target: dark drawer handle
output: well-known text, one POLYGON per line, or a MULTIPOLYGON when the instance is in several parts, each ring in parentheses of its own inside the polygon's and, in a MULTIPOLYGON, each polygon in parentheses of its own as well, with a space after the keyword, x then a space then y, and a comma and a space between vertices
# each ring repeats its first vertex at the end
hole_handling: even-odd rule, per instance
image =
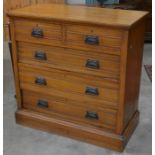
POLYGON ((95 112, 87 112, 85 116, 87 119, 98 120, 99 118, 97 113, 95 112))
POLYGON ((100 67, 99 61, 95 60, 92 60, 88 59, 86 63, 86 67, 89 68, 95 69, 99 69, 100 67))
POLYGON ((34 37, 39 38, 43 38, 44 34, 43 35, 43 30, 39 28, 33 28, 32 31, 31 35, 34 37))
POLYGON ((39 51, 38 50, 35 54, 35 58, 38 60, 47 60, 46 53, 39 51))
POLYGON ((86 44, 93 45, 98 45, 99 43, 99 37, 97 36, 86 36, 85 41, 86 44))
POLYGON ((87 87, 85 93, 88 95, 98 96, 99 94, 99 92, 97 88, 89 87, 87 87))
POLYGON ((45 79, 41 77, 37 77, 35 81, 36 84, 39 85, 47 85, 46 79, 45 79))
POLYGON ((38 100, 37 106, 41 108, 48 108, 48 102, 44 100, 38 100))

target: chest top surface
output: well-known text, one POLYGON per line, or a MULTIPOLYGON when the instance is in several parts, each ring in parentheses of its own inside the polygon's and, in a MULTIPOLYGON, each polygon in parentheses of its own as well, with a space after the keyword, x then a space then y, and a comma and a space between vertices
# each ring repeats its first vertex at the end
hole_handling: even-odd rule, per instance
POLYGON ((37 4, 39 5, 34 5, 10 11, 8 14, 9 16, 27 18, 43 19, 52 20, 60 20, 65 21, 78 22, 92 24, 108 26, 125 28, 129 28, 133 25, 138 21, 145 17, 148 13, 149 12, 139 11, 135 11, 123 10, 115 9, 99 8, 95 7, 79 6, 75 6, 55 4, 37 4))

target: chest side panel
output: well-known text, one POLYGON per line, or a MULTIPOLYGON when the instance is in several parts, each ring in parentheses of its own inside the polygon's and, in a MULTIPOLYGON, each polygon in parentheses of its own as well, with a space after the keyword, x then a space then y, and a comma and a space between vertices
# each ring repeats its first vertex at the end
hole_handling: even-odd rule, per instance
POLYGON ((140 86, 141 71, 142 63, 143 51, 144 41, 144 37, 145 25, 144 21, 141 21, 134 26, 129 33, 129 43, 127 57, 127 64, 126 79, 125 98, 125 107, 124 124, 124 128, 132 118, 132 117, 138 109, 138 102, 140 86))

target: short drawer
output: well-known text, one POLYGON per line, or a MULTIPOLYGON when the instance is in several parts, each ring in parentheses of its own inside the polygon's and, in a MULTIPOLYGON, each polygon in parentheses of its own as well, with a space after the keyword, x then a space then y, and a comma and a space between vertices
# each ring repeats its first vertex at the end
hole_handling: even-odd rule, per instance
POLYGON ((47 67, 51 67, 59 69, 64 69, 70 71, 75 71, 80 73, 84 73, 88 74, 101 76, 107 78, 119 79, 119 75, 120 71, 119 72, 120 66, 120 58, 119 56, 104 54, 98 54, 94 52, 89 52, 83 51, 64 48, 53 47, 51 46, 46 46, 34 44, 19 42, 18 45, 18 52, 19 62, 30 64, 34 64, 43 66, 47 67))
POLYGON ((119 93, 119 84, 113 81, 110 81, 95 77, 92 78, 84 75, 71 72, 62 71, 54 69, 49 69, 51 70, 45 72, 46 68, 38 68, 27 65, 24 65, 20 64, 19 68, 20 84, 23 89, 29 88, 34 90, 59 96, 64 96, 69 99, 77 100, 78 101, 83 103, 81 104, 89 104, 103 106, 112 106, 113 108, 117 106, 119 93))
POLYGON ((37 93, 30 91, 23 90, 22 92, 23 100, 23 108, 39 112, 44 113, 42 114, 52 115, 56 114, 57 115, 63 117, 63 119, 67 119, 67 121, 77 121, 86 124, 92 125, 96 127, 112 129, 114 130, 115 129, 116 121, 116 112, 115 110, 107 109, 95 108, 85 107, 75 106, 71 104, 66 100, 62 98, 59 98, 54 96, 50 96, 43 94, 37 93))
POLYGON ((107 53, 111 54, 120 55, 120 49, 122 41, 122 36, 123 32, 121 30, 113 29, 102 27, 85 26, 77 25, 69 25, 67 26, 66 27, 66 35, 65 42, 66 44, 74 47, 78 47, 81 48, 95 51, 99 51, 103 53, 107 53))
POLYGON ((36 20, 33 21, 31 20, 18 19, 14 21, 15 29, 15 39, 20 41, 24 41, 38 43, 48 44, 53 45, 60 44, 60 43, 62 39, 62 32, 61 25, 56 23, 52 23, 44 22, 36 20))

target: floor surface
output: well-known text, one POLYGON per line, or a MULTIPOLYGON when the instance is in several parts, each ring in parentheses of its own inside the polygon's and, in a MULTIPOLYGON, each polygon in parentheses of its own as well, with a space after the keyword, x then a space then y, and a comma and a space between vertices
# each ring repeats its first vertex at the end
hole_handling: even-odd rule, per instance
MULTIPOLYGON (((15 123, 14 114, 16 110, 16 102, 14 98, 15 91, 14 88, 13 77, 11 63, 8 48, 6 43, 4 43, 4 155, 120 155, 119 153, 85 143, 55 135, 29 128, 18 125, 15 123)), ((151 112, 152 106, 152 88, 151 83, 143 67, 142 70, 141 89, 139 103, 139 108, 141 113, 140 118, 140 122, 137 128, 131 138, 125 150, 121 155, 150 155, 152 154, 151 149, 152 143, 152 120, 151 116, 152 116, 151 112)), ((152 44, 146 44, 144 50, 144 57, 143 64, 152 64, 152 44)))

